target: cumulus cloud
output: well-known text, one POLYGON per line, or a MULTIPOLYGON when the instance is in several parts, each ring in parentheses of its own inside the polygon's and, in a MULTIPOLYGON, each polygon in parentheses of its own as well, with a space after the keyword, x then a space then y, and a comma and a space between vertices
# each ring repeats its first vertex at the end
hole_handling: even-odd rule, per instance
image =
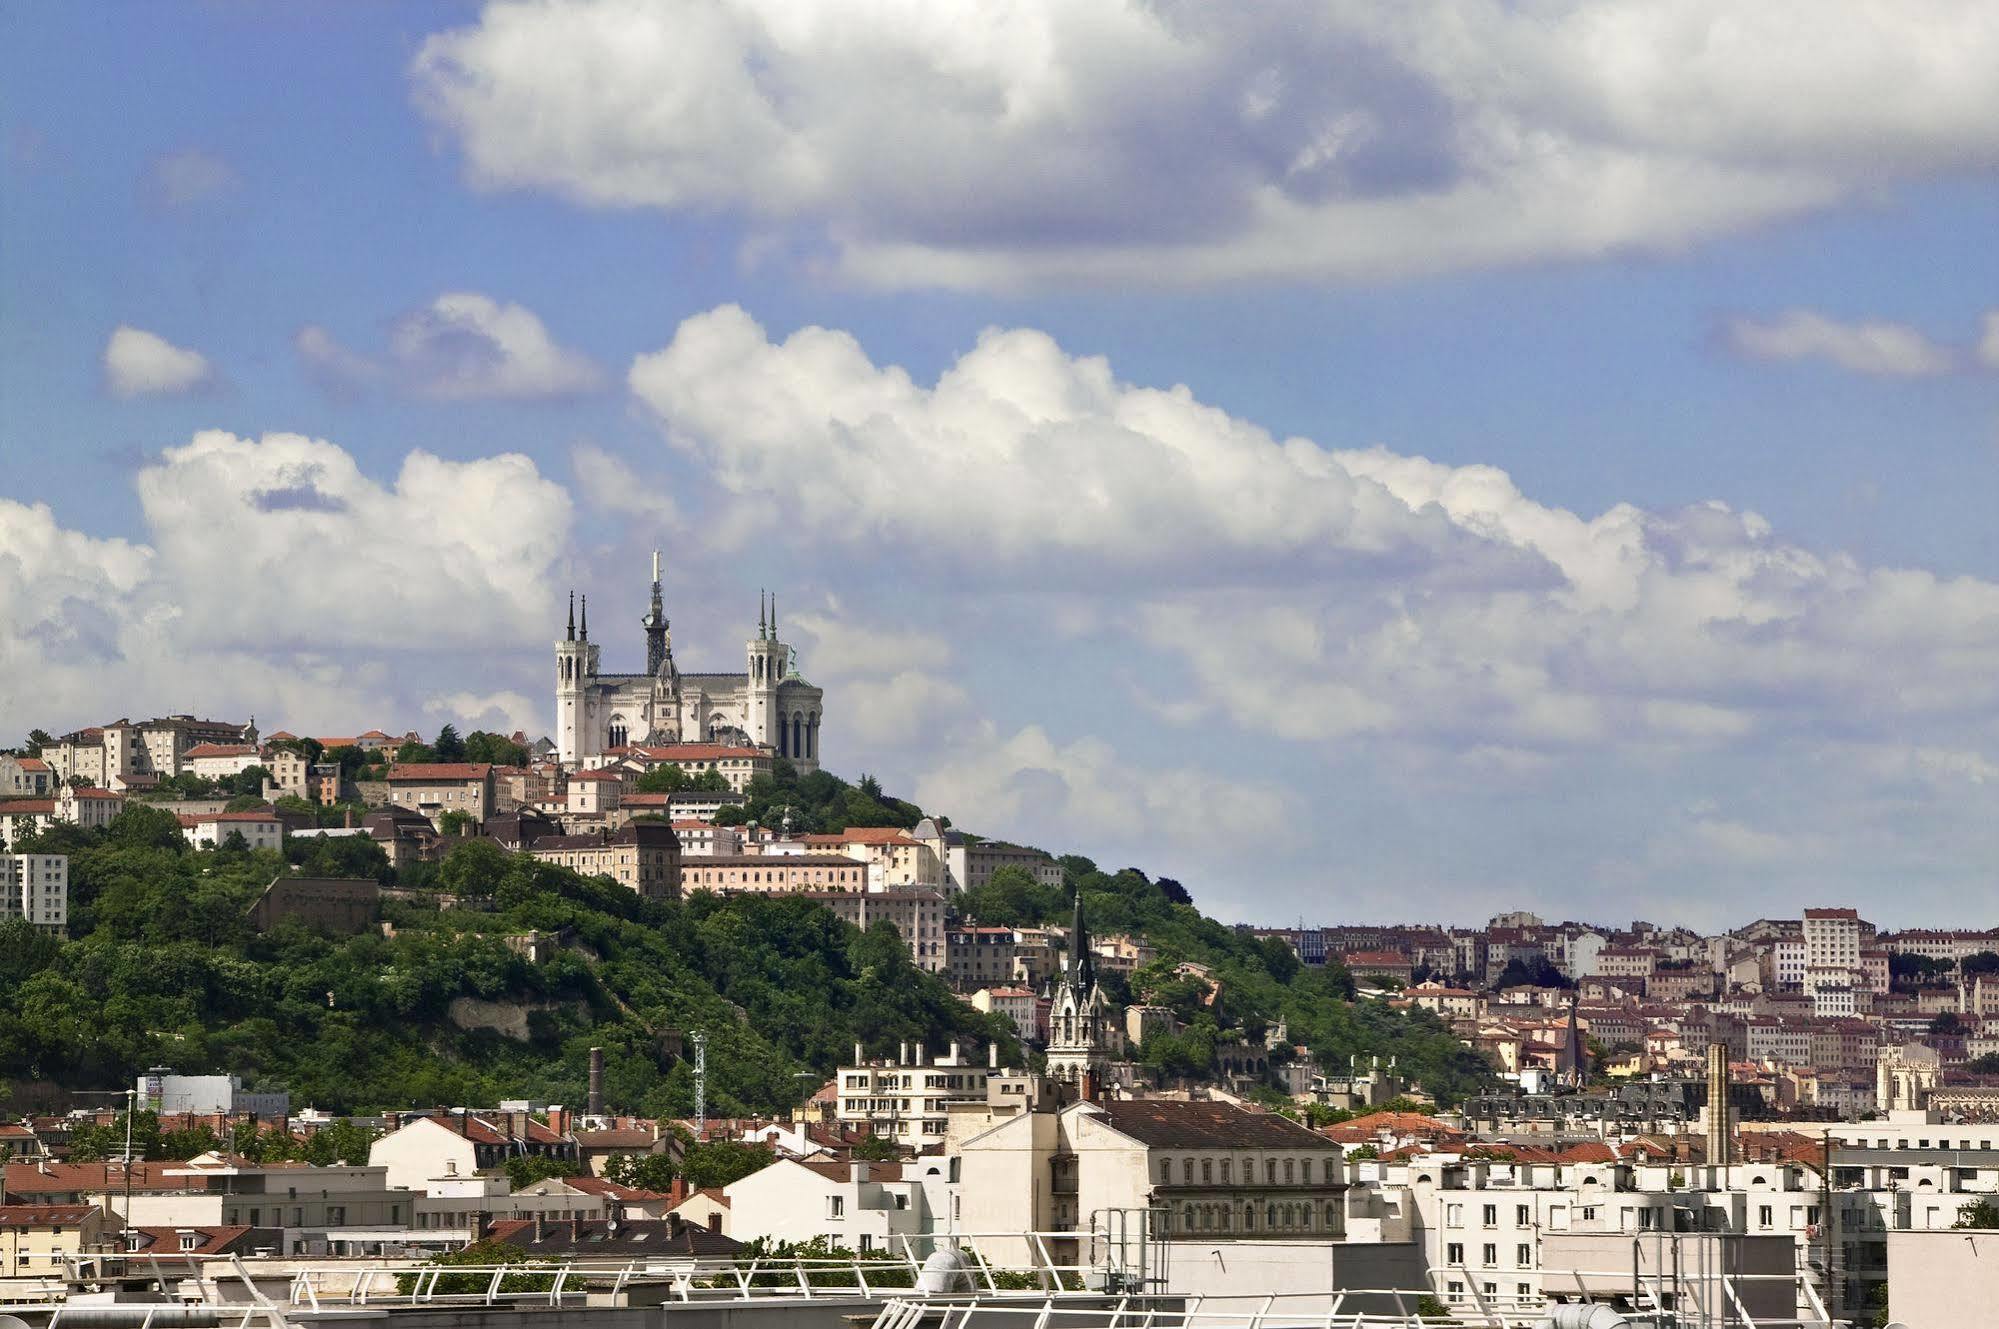
POLYGON ((1768 322, 1738 317, 1728 325, 1729 342, 1738 353, 1755 359, 1789 361, 1820 359, 1852 372, 1885 377, 1924 377, 1950 372, 1956 359, 1950 350, 1935 343, 1914 327, 1887 321, 1842 322, 1810 310, 1792 310, 1768 322))
POLYGON ((508 735, 519 731, 535 738, 544 722, 545 706, 517 691, 507 690, 482 693, 461 690, 428 699, 423 706, 424 712, 441 723, 453 723, 464 733, 480 730, 508 735))
POLYGON ((936 750, 955 741, 956 727, 975 710, 970 693, 950 675, 955 651, 943 635, 886 621, 882 617, 848 612, 837 597, 829 597, 819 608, 783 613, 782 630, 787 640, 797 640, 809 677, 838 699, 828 716, 833 740, 852 743, 871 757, 936 750))
POLYGON ((1222 716, 1237 729, 1304 743, 1357 739, 1435 744, 1458 752, 1576 752, 1602 743, 1690 751, 1788 734, 1948 729, 1999 704, 1999 585, 1874 566, 1786 542, 1759 516, 1716 501, 1658 513, 1620 504, 1591 518, 1533 500, 1497 467, 1446 465, 1380 448, 1336 449, 1271 434, 1200 402, 1186 387, 1158 390, 1120 383, 1102 359, 1070 357, 1040 332, 990 331, 931 387, 872 361, 848 334, 811 327, 775 343, 742 311, 729 306, 685 321, 668 348, 635 361, 632 388, 659 416, 672 445, 698 458, 718 481, 719 527, 781 511, 755 538, 908 555, 903 574, 957 579, 966 572, 1044 589, 1121 587, 1109 621, 1179 668, 1180 679, 1148 668, 1142 688, 1155 713, 1182 725, 1222 716))
POLYGON ((1537 561, 1466 536, 1436 511, 1416 512, 1372 480, 1354 475, 1325 450, 1303 439, 1280 439, 1200 402, 1184 387, 1156 390, 1119 383, 1104 359, 1068 357, 1046 333, 990 330, 929 388, 898 367, 877 367, 850 334, 811 326, 776 344, 741 308, 727 306, 685 320, 666 349, 636 358, 629 375, 630 388, 659 418, 673 444, 698 459, 724 491, 740 499, 717 530, 749 540, 760 520, 825 544, 869 548, 884 540, 968 564, 1045 567, 1066 580, 1097 567, 1209 577, 1228 566, 1282 559, 1322 570, 1348 561, 1443 567, 1442 552, 1453 548, 1452 575, 1534 579, 1543 573, 1537 561))
POLYGON ((1064 839, 1053 843, 1130 846, 1156 837, 1180 848, 1212 844, 1215 826, 1227 827, 1231 835, 1270 842, 1283 839, 1298 810, 1294 796, 1284 788, 1259 781, 1218 782, 1210 772, 1190 767, 1139 765, 1124 760, 1109 743, 1090 737, 1061 744, 1037 724, 1004 736, 989 725, 959 741, 916 781, 915 798, 923 807, 942 809, 990 834, 1018 834, 1017 827, 1031 826, 1064 839))
MULTIPOLYGON (((32 695, 0 695, 0 712, 56 728, 152 708, 285 715, 302 724, 378 723, 385 701, 463 674, 467 656, 547 637, 558 616, 550 569, 569 541, 569 498, 522 456, 500 456, 458 464, 413 451, 391 485, 364 476, 350 455, 331 443, 280 433, 253 440, 209 430, 162 454, 136 477, 147 541, 100 540, 63 527, 49 508, 0 500, 0 693, 32 685, 32 695)), ((493 692, 488 705, 510 706, 510 693, 493 692)))
POLYGON ((605 512, 645 519, 668 529, 678 524, 680 513, 673 496, 661 485, 641 477, 624 459, 587 442, 577 444, 570 453, 576 480, 585 502, 605 512))
POLYGON ((524 307, 475 292, 448 292, 394 320, 385 354, 378 357, 350 350, 323 327, 307 323, 294 337, 294 348, 309 376, 334 395, 350 395, 383 380, 408 394, 443 400, 564 398, 595 391, 605 383, 601 369, 586 356, 557 344, 537 315, 524 307))
POLYGON ((102 357, 108 389, 120 397, 185 393, 211 384, 214 375, 209 360, 197 351, 177 346, 152 332, 121 324, 112 332, 102 357))
POLYGON ((199 149, 190 148, 160 155, 149 165, 145 179, 146 192, 156 206, 178 211, 233 193, 241 184, 240 178, 227 161, 199 149))
POLYGON ((1668 250, 1912 179, 1999 162, 1999 19, 1975 0, 1829 6, 1794 0, 1744 7, 1725 0, 1565 0, 1525 7, 1500 0, 1431 0, 1334 6, 1295 0, 1248 6, 1138 6, 1105 0, 802 6, 778 0, 600 0, 561 6, 495 0, 473 25, 431 36, 410 70, 416 104, 458 147, 467 179, 482 189, 544 189, 586 206, 734 212, 771 231, 791 230, 850 278, 886 285, 1007 286, 1025 283, 1192 283, 1237 278, 1359 279, 1635 249, 1668 250))

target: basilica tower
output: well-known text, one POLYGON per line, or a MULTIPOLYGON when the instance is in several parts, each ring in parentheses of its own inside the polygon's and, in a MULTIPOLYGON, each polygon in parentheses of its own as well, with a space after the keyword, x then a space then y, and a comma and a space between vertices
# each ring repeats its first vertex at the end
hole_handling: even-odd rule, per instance
POLYGON ((760 592, 758 633, 756 638, 747 643, 747 680, 744 709, 744 728, 753 743, 776 746, 778 723, 777 690, 784 673, 785 653, 777 637, 774 595, 770 596, 767 606, 765 594, 760 592))
POLYGON ((574 593, 572 590, 566 638, 556 642, 556 740, 560 761, 575 767, 601 750, 596 738, 590 683, 597 673, 598 648, 587 639, 587 595, 584 600, 582 626, 579 634, 574 593))

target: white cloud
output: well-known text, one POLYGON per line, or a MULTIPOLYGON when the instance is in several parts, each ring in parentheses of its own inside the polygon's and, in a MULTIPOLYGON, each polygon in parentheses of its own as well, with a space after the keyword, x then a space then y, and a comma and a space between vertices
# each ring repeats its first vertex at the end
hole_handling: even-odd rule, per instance
POLYGON ((1978 355, 1982 364, 1988 368, 1999 369, 1999 309, 1985 314, 1983 322, 1983 334, 1978 347, 1978 355))
MULTIPOLYGON (((139 712, 200 709, 317 727, 380 723, 384 705, 428 695, 471 668, 493 677, 493 655, 551 636, 559 615, 550 573, 569 540, 570 502, 525 457, 503 456, 458 464, 411 452, 392 486, 375 482, 335 445, 282 433, 251 441, 211 430, 164 452, 136 478, 148 541, 99 540, 61 526, 51 509, 0 500, 0 711, 54 730, 139 712)), ((495 689, 486 702, 524 715, 516 694, 495 689)))
POLYGON ((602 511, 645 519, 669 530, 679 524, 680 514, 676 501, 665 488, 640 476, 624 459, 586 442, 572 447, 572 464, 578 486, 585 501, 602 511))
POLYGON ((102 357, 108 388, 119 397, 186 393, 212 382, 212 368, 208 360, 198 352, 175 345, 155 333, 122 324, 112 332, 102 357))
POLYGON ((1203 578, 1234 565, 1283 558, 1296 570, 1374 559, 1428 564, 1451 545, 1461 550, 1460 571, 1513 577, 1540 575, 1532 562, 1465 537, 1437 512, 1418 512, 1305 439, 1282 440, 1199 402, 1183 386, 1162 391, 1119 384, 1102 358, 1069 358, 1045 333, 991 330, 929 389, 897 367, 877 367, 847 333, 808 327, 775 345, 742 309, 729 305, 685 320, 666 349, 636 358, 628 377, 634 393, 658 415, 674 445, 698 458, 735 503, 716 532, 751 540, 759 523, 825 544, 869 548, 889 539, 929 558, 955 558, 974 565, 1041 565, 1065 579, 1103 565, 1157 575, 1171 567, 1203 578), (1481 553, 1506 557, 1481 567, 1481 553))
POLYGON ((1852 372, 1887 377, 1921 377, 1948 373, 1954 366, 1954 354, 1910 326, 1886 321, 1842 322, 1813 311, 1796 309, 1769 321, 1736 318, 1728 326, 1729 342, 1738 353, 1757 359, 1792 361, 1821 358, 1852 372))
POLYGON ((583 354, 558 345, 532 310, 476 292, 446 292, 427 305, 401 315, 392 326, 386 354, 377 358, 348 349, 323 327, 307 323, 295 336, 294 347, 308 373, 331 393, 348 394, 384 379, 405 393, 442 400, 563 398, 593 392, 604 385, 603 371, 583 354))
POLYGON ((1091 846, 1091 854, 1163 841, 1185 851, 1262 840, 1266 851, 1285 839, 1297 811, 1294 797, 1282 787, 1256 781, 1219 781, 1212 772, 1190 767, 1141 766, 1126 761, 1107 743, 1092 737, 1059 744, 1040 725, 1030 725, 1004 738, 988 725, 954 743, 936 764, 917 778, 914 798, 923 806, 950 815, 960 825, 988 835, 1019 836, 1027 826, 1049 837, 1055 853, 1067 846, 1091 846))
POLYGON ((392 487, 370 479, 337 445, 292 434, 268 434, 258 441, 206 430, 138 474, 136 487, 156 552, 158 575, 183 592, 176 609, 190 632, 240 645, 276 642, 404 648, 416 633, 431 646, 519 640, 554 623, 554 598, 545 575, 566 545, 571 515, 570 498, 525 456, 507 453, 461 464, 418 450, 407 455, 392 487))
POLYGON ((591 392, 603 384, 602 372, 584 356, 555 344, 537 315, 517 304, 504 304, 477 292, 456 292, 440 295, 428 306, 404 316, 392 330, 390 352, 413 389, 421 394, 444 399, 559 397, 591 392))
POLYGON ((798 641, 810 678, 838 699, 829 719, 837 728, 836 739, 853 743, 870 756, 886 756, 899 749, 908 752, 933 752, 953 742, 956 727, 974 711, 968 691, 950 676, 954 651, 942 635, 888 623, 876 615, 850 615, 835 597, 819 608, 795 612, 781 610, 784 638, 798 641))
POLYGON ((154 160, 147 170, 146 183, 147 191, 156 204, 171 210, 181 210, 234 192, 241 184, 240 178, 228 162, 203 150, 190 148, 164 154, 154 160))
POLYGON ((604 0, 561 6, 489 3, 477 24, 430 37, 411 67, 416 102, 455 142, 475 186, 544 189, 588 206, 732 211, 822 252, 848 277, 884 285, 1171 284, 1246 278, 1358 279, 1635 249, 1667 250, 1927 175, 1990 168, 1999 158, 1999 19, 1978 0, 1827 4, 1782 0, 1745 7, 1727 0, 1558 0, 1526 7, 1499 0, 1391 0, 1359 5, 1139 6, 1108 0, 900 0, 865 6, 802 6, 782 0, 604 0))
POLYGON ((305 324, 294 336, 294 348, 309 376, 325 390, 336 396, 349 396, 382 377, 384 369, 378 363, 345 347, 326 329, 314 324, 305 324))
MULTIPOLYGON (((1303 438, 1281 440, 1199 401, 1185 388, 1157 391, 1118 382, 1102 359, 1069 357, 1039 332, 989 332, 931 387, 872 362, 848 334, 812 328, 774 344, 741 310, 728 307, 687 320, 666 350, 636 360, 632 388, 659 415, 673 445, 697 458, 719 482, 715 529, 745 529, 758 542, 899 558, 905 575, 1062 589, 1083 606, 1093 585, 1123 588, 1110 619, 1184 674, 1148 668, 1142 692, 1176 724, 1221 716, 1238 729, 1304 743, 1354 739, 1526 754, 1620 744, 1626 751, 1718 748, 1786 734, 1949 730, 1968 721, 1991 722, 1999 697, 1999 586, 1814 552, 1780 539, 1762 518, 1715 501, 1659 513, 1621 504, 1590 518, 1531 500, 1497 467, 1445 465, 1379 448, 1333 451, 1303 438)), ((1083 615, 1082 635, 1101 635, 1103 614, 1083 615)))
POLYGON ((545 723, 543 705, 517 691, 503 690, 486 693, 458 691, 432 698, 423 704, 425 714, 459 726, 461 734, 479 730, 507 735, 517 732, 525 733, 531 738, 540 734, 545 723))

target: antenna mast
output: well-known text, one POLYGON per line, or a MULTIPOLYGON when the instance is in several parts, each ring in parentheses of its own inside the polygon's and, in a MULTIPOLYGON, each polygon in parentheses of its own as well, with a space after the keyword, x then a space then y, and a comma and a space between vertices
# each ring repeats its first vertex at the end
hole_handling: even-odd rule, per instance
POLYGON ((694 1080, 696 1135, 697 1141, 705 1136, 706 1047, 708 1038, 704 1031, 694 1029, 689 1036, 694 1049, 694 1080))

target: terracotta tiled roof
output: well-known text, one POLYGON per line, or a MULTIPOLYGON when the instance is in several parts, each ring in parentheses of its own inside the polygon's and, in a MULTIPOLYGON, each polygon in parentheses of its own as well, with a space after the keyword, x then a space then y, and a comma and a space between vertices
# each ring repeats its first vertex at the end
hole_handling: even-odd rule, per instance
MULTIPOLYGON (((6 1195, 17 1196, 100 1192, 125 1185, 125 1165, 121 1163, 49 1163, 44 1165, 31 1161, 6 1163, 4 1189, 6 1195)), ((168 1176, 168 1169, 182 1169, 184 1164, 176 1162, 139 1162, 131 1165, 131 1178, 134 1189, 153 1191, 176 1191, 194 1189, 200 1184, 190 1176, 168 1176)))
POLYGON ((250 755, 256 754, 256 748, 250 745, 233 744, 199 743, 187 749, 183 756, 188 759, 211 757, 228 757, 250 755))
POLYGON ((17 763, 23 770, 34 771, 49 771, 49 766, 45 761, 36 757, 23 756, 17 759, 17 763))
POLYGON ((29 799, 0 800, 0 816, 44 816, 53 815, 56 802, 52 799, 29 799))
POLYGON ((170 1227, 147 1226, 128 1229, 142 1238, 134 1244, 139 1253, 157 1248, 163 1253, 210 1256, 250 1250, 262 1245, 277 1247, 282 1237, 281 1229, 242 1226, 194 1227, 170 1227), (198 1238, 193 1247, 183 1247, 182 1238, 190 1233, 198 1238))
POLYGON ((96 1210, 93 1205, 0 1205, 0 1227, 14 1227, 72 1225, 80 1223, 96 1210))
POLYGON ((392 767, 387 776, 389 782, 428 782, 485 780, 489 775, 492 767, 487 763, 408 763, 392 767))
POLYGON ((914 846, 916 842, 905 829, 892 827, 862 827, 847 829, 841 833, 823 834, 808 834, 802 838, 808 843, 817 844, 857 843, 862 844, 906 844, 914 846))
POLYGON ((690 743, 660 746, 639 747, 635 750, 651 760, 661 762, 702 760, 767 758, 767 754, 758 749, 716 744, 690 743))

